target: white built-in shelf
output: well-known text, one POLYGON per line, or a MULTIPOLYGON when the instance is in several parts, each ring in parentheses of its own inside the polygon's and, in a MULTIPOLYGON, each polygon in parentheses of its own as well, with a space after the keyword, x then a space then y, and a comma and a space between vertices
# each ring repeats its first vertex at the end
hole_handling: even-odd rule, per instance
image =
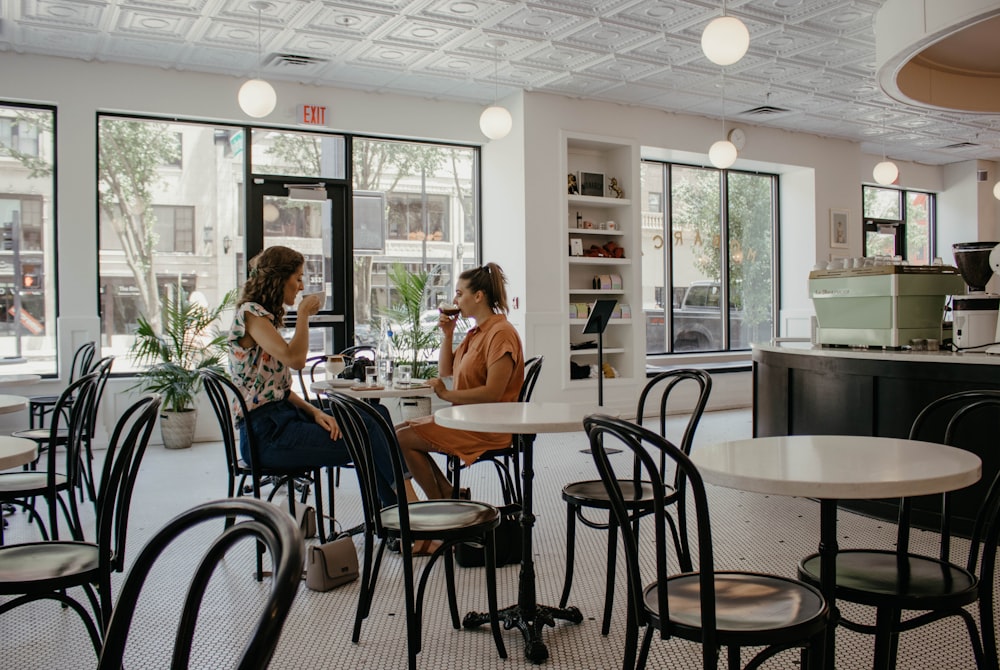
POLYGON ((624 230, 617 229, 607 230, 609 229, 585 228, 569 228, 567 232, 571 235, 604 236, 622 236, 626 234, 624 230))
MULTIPOLYGON (((572 350, 570 352, 570 357, 587 356, 597 356, 599 350, 595 347, 590 349, 572 350)), ((625 352, 625 348, 613 348, 605 347, 603 351, 604 355, 623 353, 625 352)))
MULTIPOLYGON (((631 325, 632 321, 630 318, 610 318, 608 321, 608 325, 631 325)), ((585 325, 589 319, 582 318, 571 318, 569 321, 571 325, 585 325)))
POLYGON ((627 198, 615 198, 569 194, 568 201, 571 205, 608 208, 615 207, 629 206, 632 202, 627 198))
POLYGON ((624 289, 569 289, 568 293, 571 295, 621 295, 625 293, 624 289))
POLYGON ((631 258, 625 258, 594 257, 582 256, 572 256, 568 258, 570 264, 605 265, 627 265, 631 263, 631 258))

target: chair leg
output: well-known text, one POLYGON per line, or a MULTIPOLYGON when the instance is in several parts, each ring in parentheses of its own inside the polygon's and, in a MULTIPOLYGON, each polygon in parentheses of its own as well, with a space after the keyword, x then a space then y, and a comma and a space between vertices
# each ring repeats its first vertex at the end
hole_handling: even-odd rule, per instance
MULTIPOLYGON (((644 670, 647 662, 650 645, 654 631, 653 626, 647 624, 641 646, 639 650, 639 655, 638 660, 635 666, 635 670, 644 670)), ((705 667, 714 667, 712 664, 705 667)))
MULTIPOLYGON (((328 535, 331 538, 335 538, 337 534, 336 532, 335 493, 335 489, 339 484, 339 477, 340 467, 332 468, 326 467, 327 479, 327 486, 329 493, 329 498, 328 498, 330 510, 329 516, 328 535)), ((321 523, 324 521, 320 518, 317 522, 321 523)))
POLYGON ((403 560, 404 584, 404 590, 406 613, 408 664, 409 670, 416 670, 416 655, 420 650, 420 623, 416 615, 416 603, 413 579, 413 562, 411 543, 400 540, 400 548, 403 560))
POLYGON ((454 629, 459 630, 461 626, 457 606, 457 595, 455 585, 455 578, 453 552, 450 546, 444 550, 445 567, 447 591, 453 627, 454 629))
POLYGON ((566 551, 564 584, 559 603, 559 608, 566 608, 572 585, 574 569, 575 551, 576 514, 574 505, 567 503, 566 551))
POLYGON ((886 608, 878 608, 876 614, 875 647, 873 657, 873 670, 885 670, 895 668, 896 652, 898 645, 898 625, 901 614, 898 609, 886 608))
POLYGON ((507 654, 500 629, 496 588, 495 532, 489 531, 486 535, 484 544, 487 591, 488 604, 491 629, 500 658, 507 659, 507 654))
POLYGON ((727 646, 727 662, 728 670, 740 670, 741 664, 740 647, 733 645, 727 646))
POLYGON ((607 637, 610 629, 610 623, 613 607, 617 552, 617 525, 613 519, 609 519, 608 528, 607 559, 605 603, 601 631, 602 636, 607 637))
POLYGON ((317 468, 313 473, 314 485, 316 524, 319 540, 322 544, 327 542, 327 535, 323 521, 324 517, 324 509, 322 485, 322 475, 321 468, 317 468))

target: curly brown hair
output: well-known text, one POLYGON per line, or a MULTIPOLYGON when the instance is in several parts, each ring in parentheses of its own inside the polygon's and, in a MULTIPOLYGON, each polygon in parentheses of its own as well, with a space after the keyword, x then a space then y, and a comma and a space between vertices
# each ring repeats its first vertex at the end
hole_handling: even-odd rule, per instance
POLYGON ((469 289, 474 292, 483 291, 490 307, 494 313, 508 314, 509 312, 505 287, 508 280, 499 265, 491 262, 479 267, 466 270, 460 274, 459 278, 466 281, 469 289))
POLYGON ((273 315, 273 323, 278 329, 282 326, 285 313, 284 296, 284 287, 289 278, 303 267, 305 258, 300 252, 284 246, 274 246, 264 249, 249 261, 249 276, 243 287, 237 306, 250 302, 256 302, 273 315))

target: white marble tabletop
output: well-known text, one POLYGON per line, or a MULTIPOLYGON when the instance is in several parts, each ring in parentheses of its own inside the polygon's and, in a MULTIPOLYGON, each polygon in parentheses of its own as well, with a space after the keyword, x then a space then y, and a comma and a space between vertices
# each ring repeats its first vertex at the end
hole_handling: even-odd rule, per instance
POLYGON ((441 426, 478 432, 541 433, 575 432, 583 430, 582 420, 590 414, 601 413, 616 417, 620 414, 612 408, 556 402, 509 402, 505 403, 487 403, 452 406, 435 411, 435 423, 441 426))
POLYGON ((25 396, 3 394, 5 395, 0 395, 0 414, 13 413, 27 408, 28 400, 25 396))
POLYGON ((408 386, 365 387, 363 382, 356 380, 340 380, 351 383, 331 383, 327 381, 318 381, 311 384, 309 389, 316 393, 323 393, 331 391, 336 391, 360 399, 374 399, 434 396, 434 391, 430 386, 416 382, 408 386))
POLYGON ((0 386, 30 385, 39 383, 41 380, 41 375, 24 373, 26 374, 0 374, 0 386))
POLYGON ((37 457, 37 443, 33 440, 8 436, 0 436, 0 470, 3 470, 23 465, 32 461, 37 457))
POLYGON ((729 488, 769 494, 836 499, 893 498, 938 493, 964 488, 978 481, 981 475, 980 457, 963 450, 939 444, 895 438, 828 435, 824 436, 792 436, 757 438, 724 442, 696 448, 690 456, 707 482, 729 488))

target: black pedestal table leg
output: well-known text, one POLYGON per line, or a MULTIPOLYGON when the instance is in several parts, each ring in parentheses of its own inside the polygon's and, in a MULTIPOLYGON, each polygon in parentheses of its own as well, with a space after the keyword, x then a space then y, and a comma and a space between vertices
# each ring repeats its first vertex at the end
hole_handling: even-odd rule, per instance
MULTIPOLYGON (((522 471, 522 482, 523 506, 521 516, 522 538, 522 556, 518 587, 518 603, 499 611, 500 621, 507 630, 517 627, 524 637, 526 659, 539 664, 548 658, 548 650, 542 639, 542 628, 546 625, 554 627, 556 618, 576 623, 582 622, 582 615, 577 607, 559 608, 537 604, 532 538, 535 517, 533 513, 533 443, 536 435, 517 435, 523 456, 522 471)), ((489 621, 488 613, 469 612, 462 622, 465 627, 475 627, 489 621)))
POLYGON ((830 611, 830 619, 826 635, 824 667, 828 670, 835 670, 835 639, 836 627, 839 621, 839 613, 836 607, 835 593, 836 585, 836 557, 839 549, 837 541, 837 499, 821 499, 820 531, 821 535, 819 547, 821 577, 820 575, 821 590, 828 604, 830 611))

